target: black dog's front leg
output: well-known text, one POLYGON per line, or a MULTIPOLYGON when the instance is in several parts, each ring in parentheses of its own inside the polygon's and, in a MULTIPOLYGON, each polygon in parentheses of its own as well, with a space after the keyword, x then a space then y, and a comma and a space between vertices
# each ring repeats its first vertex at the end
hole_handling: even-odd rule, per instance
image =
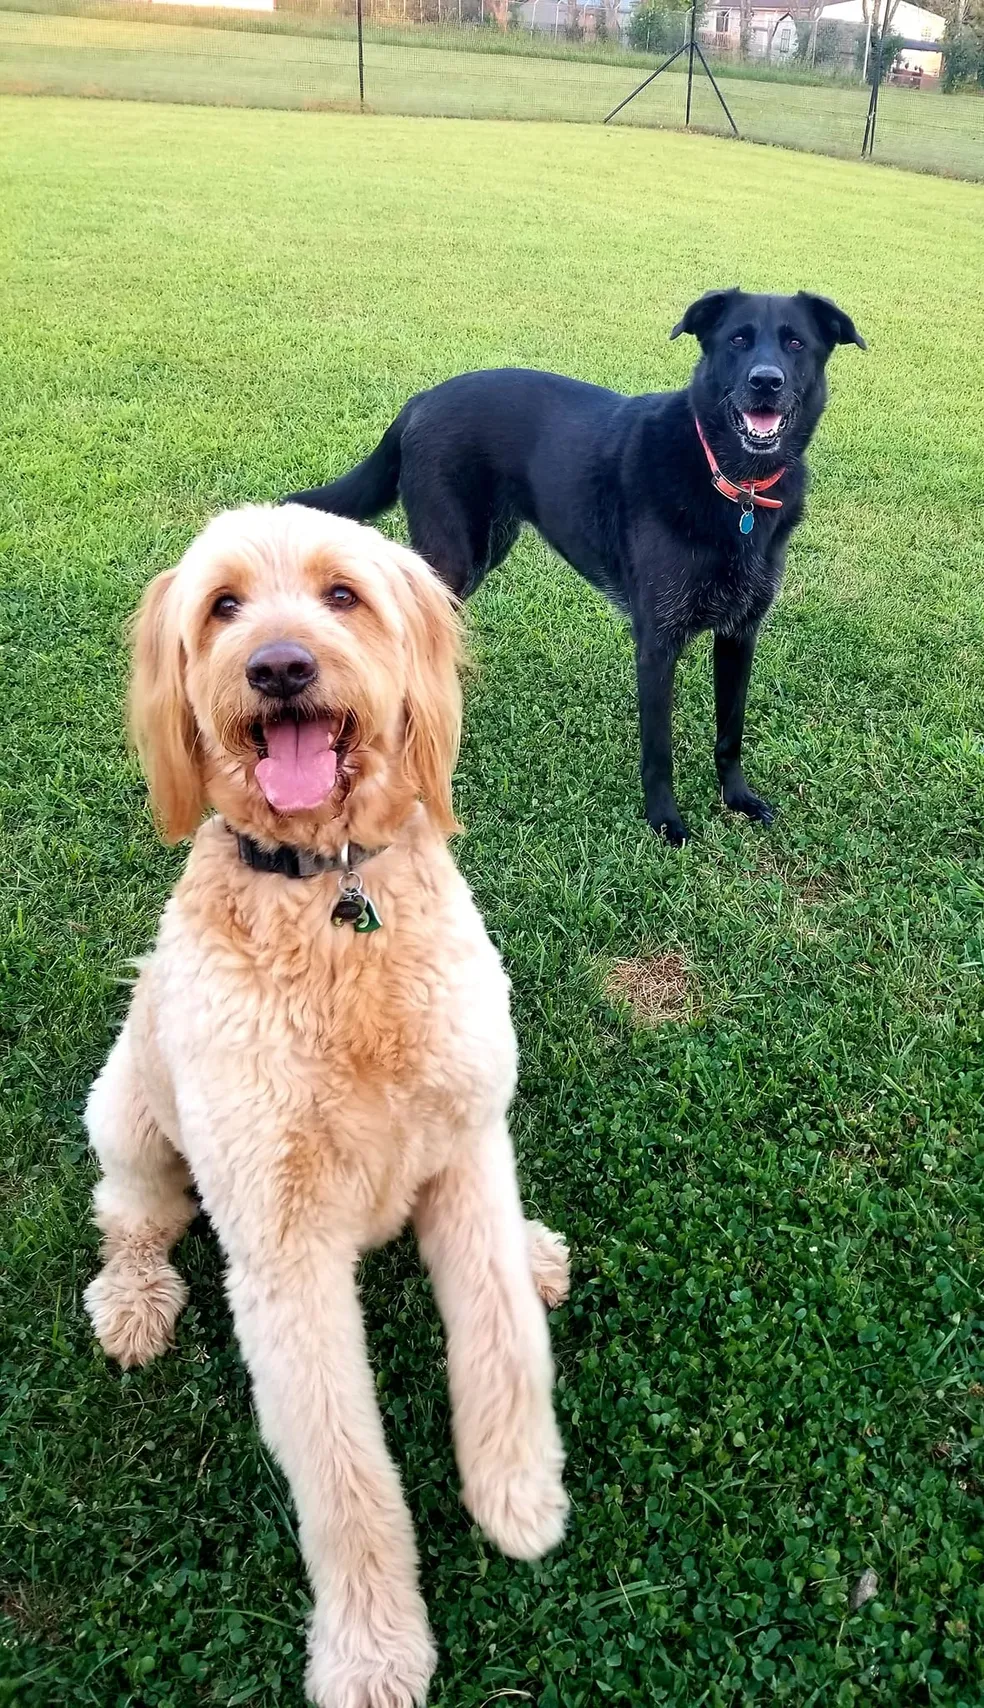
POLYGON ((749 789, 741 767, 741 754, 747 693, 757 635, 755 628, 734 636, 716 635, 714 642, 714 680, 717 732, 715 759, 724 805, 766 825, 774 821, 775 809, 749 789))
POLYGON ((641 766, 647 822, 673 846, 681 846, 688 840, 689 832, 679 813, 673 793, 672 714, 675 669, 681 646, 663 636, 637 636, 636 656, 642 754, 641 766))

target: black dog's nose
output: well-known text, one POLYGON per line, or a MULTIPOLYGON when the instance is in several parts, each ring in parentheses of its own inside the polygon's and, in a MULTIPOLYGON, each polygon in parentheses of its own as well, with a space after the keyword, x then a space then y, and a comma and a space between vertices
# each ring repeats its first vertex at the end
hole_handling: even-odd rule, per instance
POLYGON ((318 673, 316 661, 307 649, 293 641, 273 641, 260 646, 249 658, 246 665, 246 675, 251 687, 271 697, 287 700, 295 696, 314 681, 318 673))
POLYGON ((775 366, 760 364, 750 370, 748 376, 748 383, 757 391, 778 393, 785 383, 785 375, 781 369, 775 366))

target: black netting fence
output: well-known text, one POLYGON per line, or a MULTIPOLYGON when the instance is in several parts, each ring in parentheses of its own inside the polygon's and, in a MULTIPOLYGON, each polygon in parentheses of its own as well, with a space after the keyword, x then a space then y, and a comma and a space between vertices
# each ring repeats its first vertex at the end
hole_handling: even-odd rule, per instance
MULTIPOLYGON (((625 19, 589 40, 570 39, 587 28, 574 0, 388 0, 386 12, 364 0, 362 99, 354 0, 269 11, 174 5, 165 0, 0 0, 0 91, 285 108, 353 109, 396 114, 602 122, 666 56, 623 47, 625 19)), ((750 140, 858 159, 862 151, 870 88, 842 67, 827 77, 792 64, 723 63, 711 56, 711 65, 738 135, 750 140)), ((874 159, 911 169, 984 180, 984 93, 944 93, 931 78, 918 87, 883 86, 880 91, 874 159)), ((687 52, 617 113, 611 123, 682 129, 687 120, 687 52)), ((725 109, 698 61, 692 88, 690 123, 701 131, 732 135, 725 109)), ((605 24, 599 0, 592 27, 605 24)))

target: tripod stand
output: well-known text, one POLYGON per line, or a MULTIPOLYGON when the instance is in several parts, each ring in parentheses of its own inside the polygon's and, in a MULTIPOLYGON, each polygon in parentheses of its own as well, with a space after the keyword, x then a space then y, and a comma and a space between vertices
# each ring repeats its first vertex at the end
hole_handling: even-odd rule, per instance
POLYGON ((684 53, 688 54, 688 63, 686 101, 686 126, 690 126, 691 118, 695 53, 712 86, 736 138, 739 134, 736 124, 696 37, 697 13, 697 0, 690 0, 689 23, 686 38, 680 47, 608 114, 603 122, 608 123, 684 53))

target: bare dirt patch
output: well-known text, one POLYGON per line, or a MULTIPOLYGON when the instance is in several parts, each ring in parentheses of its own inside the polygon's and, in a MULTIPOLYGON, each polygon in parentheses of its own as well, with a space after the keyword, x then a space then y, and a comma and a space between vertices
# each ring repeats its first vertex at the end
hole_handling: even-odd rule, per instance
POLYGON ((674 951, 646 957, 614 961, 605 980, 606 995, 614 1001, 626 1004, 637 1021, 649 1027, 673 1020, 680 1021, 690 1016, 693 1006, 693 983, 682 955, 674 951))

